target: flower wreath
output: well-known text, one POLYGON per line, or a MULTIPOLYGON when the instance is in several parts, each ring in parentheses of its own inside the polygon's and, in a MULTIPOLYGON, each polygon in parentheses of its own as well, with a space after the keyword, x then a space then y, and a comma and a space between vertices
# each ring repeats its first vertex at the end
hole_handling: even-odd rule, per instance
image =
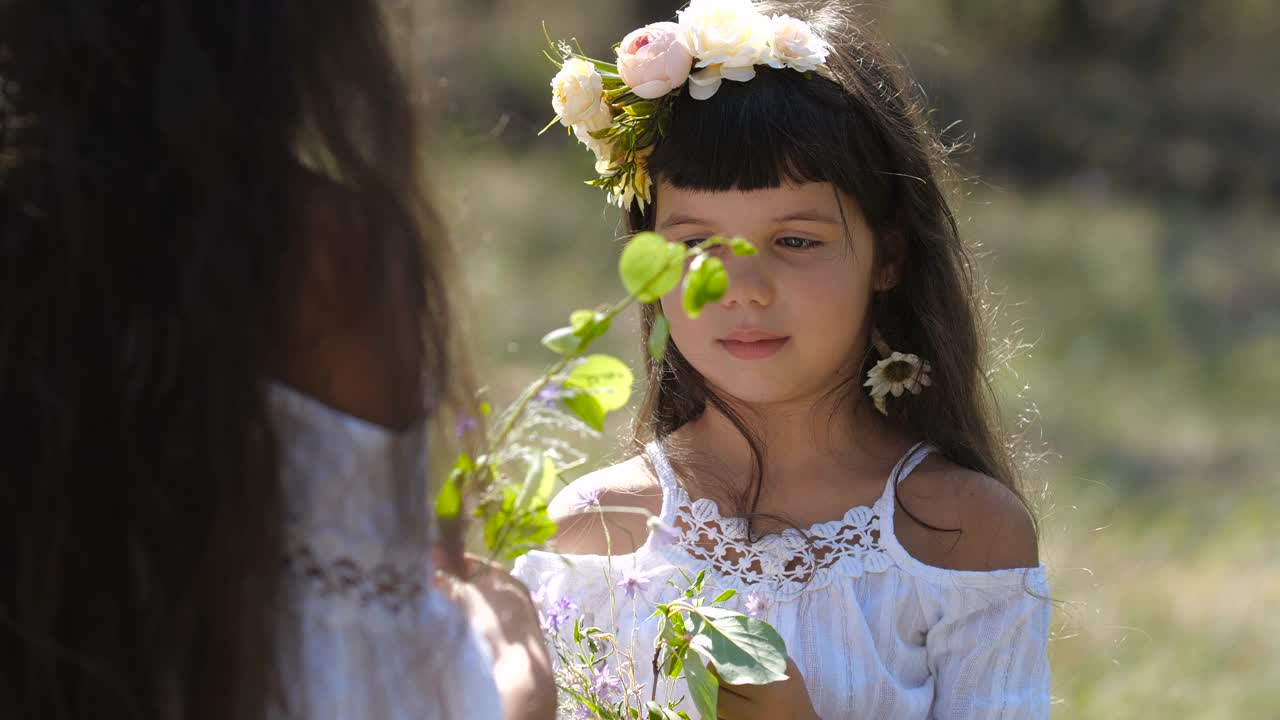
POLYGON ((543 132, 558 122, 595 153, 597 178, 586 182, 607 191, 613 203, 626 210, 638 201, 641 208, 651 201, 652 183, 646 164, 653 145, 665 134, 671 106, 662 99, 680 93, 687 85, 690 96, 698 101, 712 98, 724 80, 743 82, 753 79, 757 64, 829 76, 825 63, 831 46, 815 35, 809 24, 786 15, 767 16, 757 10, 752 0, 694 0, 677 14, 677 22, 658 22, 630 32, 615 48, 617 65, 586 57, 563 43, 551 45, 558 57, 547 55, 560 69, 551 82, 552 105, 557 115, 543 132))

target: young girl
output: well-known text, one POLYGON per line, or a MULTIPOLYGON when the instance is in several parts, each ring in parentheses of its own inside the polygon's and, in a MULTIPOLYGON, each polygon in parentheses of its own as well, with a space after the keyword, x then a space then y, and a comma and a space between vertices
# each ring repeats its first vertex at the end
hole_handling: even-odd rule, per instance
MULTIPOLYGON (((1049 714, 1048 588, 1033 519, 1018 488, 1016 466, 998 426, 981 364, 983 347, 972 269, 936 172, 942 145, 927 129, 909 83, 869 38, 846 4, 695 0, 678 19, 633 33, 617 48, 622 81, 668 115, 651 145, 609 149, 607 134, 574 131, 601 156, 604 184, 628 209, 630 231, 655 230, 673 241, 696 243, 712 236, 744 236, 758 248, 755 257, 719 252, 731 280, 725 296, 695 319, 685 316, 677 293, 661 299, 671 337, 663 360, 647 360, 647 388, 636 425, 637 457, 579 479, 552 502, 561 554, 534 552, 521 560, 515 573, 546 598, 569 597, 597 623, 608 623, 613 595, 618 638, 634 638, 635 676, 648 687, 655 624, 643 621, 655 601, 670 595, 667 577, 706 571, 711 594, 734 587, 739 609, 765 619, 781 633, 790 656, 788 680, 769 685, 721 687, 718 706, 722 718, 1045 718, 1049 714), (671 531, 650 533, 643 514, 606 511, 615 506, 641 507, 671 531), (693 60, 693 76, 681 76, 681 47, 693 60), (759 31, 769 36, 753 58, 750 38, 759 31)), ((647 305, 642 318, 646 345, 657 313, 647 305)))

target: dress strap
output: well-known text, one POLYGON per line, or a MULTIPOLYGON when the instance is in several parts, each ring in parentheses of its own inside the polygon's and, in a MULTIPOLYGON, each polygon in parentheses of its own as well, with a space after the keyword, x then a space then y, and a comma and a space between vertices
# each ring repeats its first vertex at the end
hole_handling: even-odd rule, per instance
POLYGON ((881 502, 891 502, 895 494, 897 485, 914 471, 919 465, 935 448, 922 441, 912 446, 898 461, 890 473, 881 497, 881 502))
POLYGON ((653 440, 646 444, 645 448, 647 456, 654 468, 664 492, 664 498, 671 491, 679 488, 678 480, 667 456, 659 440, 653 440))
POLYGON ((935 448, 922 441, 915 445, 900 459, 891 476, 892 483, 896 487, 904 479, 912 473, 935 448))

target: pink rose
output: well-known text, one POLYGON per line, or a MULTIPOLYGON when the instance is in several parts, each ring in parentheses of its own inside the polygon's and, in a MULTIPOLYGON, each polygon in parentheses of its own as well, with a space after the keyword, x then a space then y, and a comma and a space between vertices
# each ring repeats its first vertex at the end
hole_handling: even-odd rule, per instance
POLYGON ((617 66, 623 81, 635 95, 645 99, 659 98, 679 87, 687 80, 692 66, 693 58, 688 48, 685 30, 674 22, 658 22, 636 30, 626 36, 617 50, 618 58, 617 66))

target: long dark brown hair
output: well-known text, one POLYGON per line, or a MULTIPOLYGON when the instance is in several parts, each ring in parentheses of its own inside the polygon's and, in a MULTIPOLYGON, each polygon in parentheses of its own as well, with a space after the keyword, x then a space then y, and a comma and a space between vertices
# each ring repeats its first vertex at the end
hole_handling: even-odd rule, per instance
POLYGON ((375 0, 299 3, 282 0, 0 0, 0 418, 0 514, 0 714, 9 717, 253 718, 263 715, 274 693, 272 620, 278 596, 282 509, 276 475, 276 445, 266 412, 263 383, 292 287, 288 272, 307 256, 303 219, 322 194, 357 232, 343 236, 334 265, 342 267, 352 316, 386 314, 390 269, 412 267, 408 299, 421 326, 422 407, 429 413, 439 405, 451 369, 444 237, 419 185, 415 118, 375 0))
MULTIPOLYGON (((835 79, 761 67, 751 82, 725 82, 711 99, 699 102, 682 93, 672 98, 668 130, 647 161, 652 179, 675 187, 708 191, 776 188, 785 182, 828 182, 857 200, 874 234, 877 258, 886 258, 891 248, 902 261, 903 272, 896 287, 874 294, 870 320, 892 348, 931 360, 933 385, 921 394, 890 399, 889 419, 909 436, 932 444, 952 463, 995 477, 1019 494, 1017 465, 1004 439, 984 369, 984 327, 971 257, 960 236, 940 179, 946 168, 947 148, 929 126, 914 86, 847 2, 758 2, 761 13, 790 15, 808 22, 833 48, 827 63, 835 79)), ((725 414, 749 442, 756 474, 737 511, 751 515, 759 499, 765 448, 749 422, 728 399, 715 394, 672 342, 662 362, 646 356, 646 390, 638 415, 635 443, 663 440, 711 406, 725 414)), ((847 400, 863 390, 860 382, 879 358, 870 347, 858 374, 847 377, 831 396, 847 400)), ((653 204, 628 213, 629 231, 653 230, 657 214, 653 204)), ((651 304, 642 309, 642 347, 646 347, 656 312, 651 304)))

